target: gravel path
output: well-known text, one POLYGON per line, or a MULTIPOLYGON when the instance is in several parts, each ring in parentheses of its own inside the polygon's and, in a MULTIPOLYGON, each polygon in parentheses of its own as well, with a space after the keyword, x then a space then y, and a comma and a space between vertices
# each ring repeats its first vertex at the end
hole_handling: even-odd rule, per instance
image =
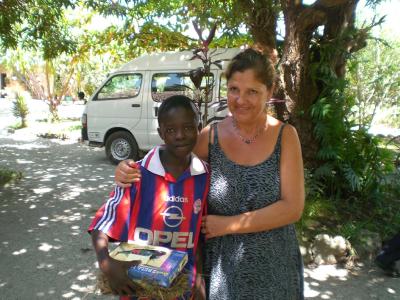
MULTIPOLYGON (((8 300, 19 299, 114 299, 109 297, 102 297, 93 293, 95 278, 95 255, 91 247, 89 235, 85 232, 95 211, 106 198, 112 187, 114 166, 107 161, 103 149, 93 149, 75 142, 41 139, 26 133, 21 132, 12 135, 0 136, 0 165, 24 172, 24 179, 17 184, 0 189, 0 225, 1 231, 0 258, 0 299, 8 300)), ((316 269, 305 269, 306 285, 306 299, 400 299, 400 279, 387 278, 371 266, 367 265, 351 271, 333 266, 321 266, 316 269)))

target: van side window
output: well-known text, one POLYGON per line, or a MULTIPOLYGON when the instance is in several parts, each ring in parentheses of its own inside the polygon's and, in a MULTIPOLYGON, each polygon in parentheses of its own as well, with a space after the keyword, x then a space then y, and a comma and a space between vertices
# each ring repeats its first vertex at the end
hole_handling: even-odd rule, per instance
MULTIPOLYGON (((167 98, 173 95, 184 95, 194 99, 194 92, 195 88, 188 74, 189 73, 157 73, 153 75, 151 83, 151 91, 152 99, 156 102, 162 102, 167 98)), ((201 88, 205 88, 206 83, 205 76, 202 81, 201 88)), ((213 76, 211 73, 209 77, 212 81, 213 76)))
POLYGON ((119 74, 121 75, 116 75, 109 79, 103 87, 98 93, 94 100, 103 100, 124 99, 136 97, 139 93, 142 82, 142 74, 119 74))

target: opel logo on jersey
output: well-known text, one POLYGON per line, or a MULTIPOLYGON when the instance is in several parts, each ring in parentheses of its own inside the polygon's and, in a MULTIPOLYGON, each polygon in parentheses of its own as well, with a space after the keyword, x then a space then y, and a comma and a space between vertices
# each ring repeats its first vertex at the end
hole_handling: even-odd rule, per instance
POLYGON ((163 213, 159 214, 162 215, 165 224, 170 227, 176 227, 180 225, 185 218, 184 216, 183 218, 183 214, 182 209, 176 206, 169 206, 163 213))

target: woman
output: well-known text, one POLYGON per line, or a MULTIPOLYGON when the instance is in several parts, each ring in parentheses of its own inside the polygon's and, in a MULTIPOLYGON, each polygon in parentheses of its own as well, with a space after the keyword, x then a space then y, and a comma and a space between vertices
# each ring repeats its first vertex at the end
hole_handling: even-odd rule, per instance
MULTIPOLYGON (((207 297, 213 299, 303 299, 303 276, 302 263, 293 223, 300 218, 304 204, 304 185, 303 168, 300 145, 296 131, 292 126, 284 124, 266 113, 266 104, 272 95, 275 75, 273 67, 266 57, 253 49, 247 49, 233 58, 226 72, 228 91, 228 105, 231 115, 216 125, 206 127, 201 131, 194 153, 211 164, 211 180, 208 201, 208 214, 202 221, 202 232, 206 235, 205 260, 204 272, 206 281, 207 297)), ((133 177, 137 177, 127 163, 121 163, 116 170, 116 182, 131 182, 133 177)))

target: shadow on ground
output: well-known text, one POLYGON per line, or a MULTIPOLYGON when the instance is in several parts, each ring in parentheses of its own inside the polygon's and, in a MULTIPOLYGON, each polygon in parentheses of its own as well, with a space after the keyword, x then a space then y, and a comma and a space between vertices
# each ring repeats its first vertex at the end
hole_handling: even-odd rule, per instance
POLYGON ((17 184, 7 186, 0 190, 0 218, 1 238, 0 253, 1 257, 0 280, 0 299, 84 299, 96 299, 95 295, 90 294, 94 288, 95 255, 92 249, 89 235, 85 232, 95 211, 106 198, 112 187, 114 166, 106 160, 103 149, 91 149, 84 145, 76 143, 69 144, 55 140, 21 137, 15 139, 0 137, 0 165, 22 171, 25 177, 17 184))

